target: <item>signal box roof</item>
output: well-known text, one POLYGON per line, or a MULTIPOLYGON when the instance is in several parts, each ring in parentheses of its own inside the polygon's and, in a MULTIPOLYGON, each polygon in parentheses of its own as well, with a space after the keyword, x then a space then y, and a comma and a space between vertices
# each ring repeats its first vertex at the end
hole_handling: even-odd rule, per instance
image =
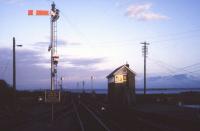
POLYGON ((123 65, 117 68, 106 77, 107 78, 113 77, 115 73, 119 70, 124 67, 128 70, 135 75, 137 74, 132 70, 129 68, 129 64, 124 64, 126 65, 123 65))

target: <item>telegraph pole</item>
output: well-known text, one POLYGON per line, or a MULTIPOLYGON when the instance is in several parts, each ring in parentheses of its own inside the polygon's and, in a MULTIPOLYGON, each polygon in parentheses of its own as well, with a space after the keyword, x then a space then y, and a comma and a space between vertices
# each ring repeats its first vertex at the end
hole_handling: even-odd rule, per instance
POLYGON ((94 76, 91 76, 91 84, 92 94, 94 95, 95 94, 94 85, 94 76))
POLYGON ((16 111, 15 107, 16 109, 16 62, 15 57, 16 59, 15 54, 15 49, 16 45, 15 41, 15 37, 13 37, 13 105, 14 113, 16 111))
POLYGON ((144 96, 146 93, 146 59, 148 52, 148 46, 146 46, 150 44, 146 42, 144 42, 140 44, 143 44, 142 48, 142 52, 144 57, 144 96))
POLYGON ((16 93, 15 95, 16 92, 16 62, 15 57, 16 59, 15 54, 15 49, 16 45, 15 41, 15 37, 13 37, 13 84, 14 96, 14 100, 15 98, 16 93))
MULTIPOLYGON (((13 39, 13 85, 14 95, 16 95, 15 92, 16 94, 16 49, 15 51, 16 47, 17 46, 18 47, 22 47, 22 45, 17 45, 16 45, 15 38, 14 36, 13 39)), ((16 96, 14 96, 14 97, 15 97, 16 96)))
POLYGON ((94 92, 93 85, 93 76, 91 76, 91 86, 92 94, 94 92))
POLYGON ((14 36, 13 39, 13 96, 14 102, 13 100, 14 104, 14 108, 15 108, 16 102, 16 51, 15 50, 16 46, 21 47, 23 46, 21 45, 16 45, 15 38, 14 36))
POLYGON ((62 77, 60 78, 61 82, 61 92, 63 89, 63 83, 64 77, 62 77))
POLYGON ((84 89, 85 83, 84 79, 82 82, 83 93, 85 93, 85 87, 84 89))

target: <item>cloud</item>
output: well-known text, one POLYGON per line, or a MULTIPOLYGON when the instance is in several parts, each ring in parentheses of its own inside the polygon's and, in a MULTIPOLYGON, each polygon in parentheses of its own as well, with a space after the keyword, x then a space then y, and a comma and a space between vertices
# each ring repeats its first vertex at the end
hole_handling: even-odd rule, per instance
MULTIPOLYGON (((57 41, 57 45, 58 47, 63 46, 77 46, 82 44, 78 42, 69 42, 65 40, 59 39, 57 41)), ((37 42, 32 45, 33 46, 35 47, 33 48, 39 49, 43 49, 46 48, 47 50, 50 44, 50 41, 39 41, 41 42, 37 42)))
MULTIPOLYGON (((200 82, 198 77, 198 79, 195 77, 190 76, 186 74, 175 74, 177 75, 162 76, 148 77, 147 79, 148 87, 151 88, 199 88, 200 82)), ((143 79, 139 80, 136 81, 138 81, 137 84, 137 88, 142 88, 143 86, 143 79)))
MULTIPOLYGON (((32 45, 35 47, 41 48, 46 47, 48 49, 49 44, 50 46, 50 41, 39 41, 41 42, 37 42, 32 45)), ((67 45, 69 43, 63 40, 57 40, 57 46, 67 45)))
MULTIPOLYGON (((18 49, 16 53, 17 83, 17 89, 39 89, 50 88, 50 64, 49 59, 42 56, 41 52, 25 49, 27 50, 18 49), (47 64, 49 67, 40 66, 43 64, 47 64)), ((84 80, 86 83, 86 88, 90 88, 90 77, 93 76, 95 77, 95 88, 107 88, 107 82, 105 77, 113 70, 98 70, 94 65, 104 62, 105 58, 68 58, 64 57, 58 65, 58 77, 63 76, 65 77, 64 84, 64 88, 76 88, 76 83, 84 80), (60 66, 66 62, 71 64, 73 66, 60 66)), ((163 76, 149 77, 147 79, 147 84, 148 88, 195 88, 199 87, 200 83, 199 78, 193 77, 186 74, 180 74, 176 75, 163 76)), ((0 79, 5 79, 8 83, 12 85, 12 50, 8 48, 0 48, 0 79), (9 62, 9 64, 6 63, 9 62)), ((136 78, 136 88, 143 88, 143 79, 138 79, 138 75, 136 78)))
POLYGON ((70 42, 66 40, 61 40, 60 38, 57 42, 58 46, 64 46, 68 45, 73 46, 81 45, 81 43, 77 42, 70 42))
MULTIPOLYGON (((16 57, 17 85, 17 89, 40 89, 49 88, 50 86, 50 60, 42 55, 44 52, 34 50, 26 49, 27 50, 22 49, 18 49, 17 51, 16 49, 16 57), (47 66, 43 65, 48 65, 48 68, 47 66)), ((71 86, 75 86, 74 82, 75 83, 78 81, 85 80, 88 84, 89 87, 90 79, 90 75, 94 75, 96 79, 95 81, 97 82, 99 81, 106 80, 105 77, 111 71, 105 70, 99 70, 93 66, 104 61, 104 58, 68 58, 64 57, 66 58, 61 59, 61 61, 58 65, 58 77, 62 76, 66 77, 66 79, 67 83, 63 83, 67 84, 71 83, 71 86), (73 66, 65 67, 67 66, 61 66, 65 63, 63 62, 69 63, 73 66)), ((0 79, 5 79, 8 83, 12 85, 12 50, 8 48, 0 48, 0 79), (9 62, 9 64, 6 63, 9 62)))
POLYGON ((149 13, 143 13, 141 17, 140 16, 140 20, 148 21, 151 20, 165 20, 169 19, 169 17, 162 15, 151 12, 147 12, 149 13))
POLYGON ((0 0, 0 2, 3 2, 10 5, 15 4, 23 5, 24 4, 24 0, 0 0))
POLYGON ((127 15, 131 17, 137 16, 144 12, 148 11, 152 5, 153 4, 143 4, 139 5, 130 5, 127 9, 127 15))
POLYGON ((17 60, 20 65, 34 65, 43 64, 50 63, 49 59, 45 58, 41 52, 39 51, 29 50, 25 49, 27 50, 21 50, 17 51, 17 60))
POLYGON ((155 13, 150 10, 152 6, 152 4, 148 3, 144 4, 135 4, 131 5, 128 7, 126 12, 125 15, 131 18, 138 20, 145 21, 160 20, 165 20, 169 19, 169 17, 164 15, 158 14, 160 13, 155 13))
POLYGON ((37 42, 32 46, 37 47, 49 47, 47 46, 51 43, 49 42, 37 42))
POLYGON ((78 59, 68 59, 69 63, 75 66, 92 66, 92 65, 100 63, 104 61, 104 58, 80 58, 78 59))
POLYGON ((78 42, 77 42, 71 42, 66 45, 70 45, 77 46, 82 44, 78 42))
MULTIPOLYGON (((39 87, 43 87, 48 84, 45 82, 44 81, 49 78, 49 69, 42 66, 38 66, 37 64, 43 63, 47 63, 48 61, 48 60, 44 58, 40 52, 27 49, 25 50, 19 49, 17 50, 16 51, 16 62, 17 82, 17 88, 19 89, 24 88, 31 89, 29 88, 39 87)), ((4 73, 4 75, 0 74, 0 79, 5 79, 8 83, 12 84, 12 50, 8 48, 0 48, 0 57, 1 55, 0 62, 0 70, 3 69, 4 73), (5 64, 8 63, 5 61, 9 61, 9 64, 5 64)))

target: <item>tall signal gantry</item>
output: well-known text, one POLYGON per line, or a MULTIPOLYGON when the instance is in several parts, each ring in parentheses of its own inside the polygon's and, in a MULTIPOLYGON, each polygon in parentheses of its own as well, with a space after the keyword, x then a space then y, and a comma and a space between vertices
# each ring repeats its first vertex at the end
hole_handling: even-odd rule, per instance
POLYGON ((51 36, 50 41, 50 45, 48 49, 48 51, 51 51, 51 91, 53 91, 56 87, 57 89, 58 84, 57 79, 57 66, 59 58, 58 54, 57 53, 57 21, 59 18, 59 10, 55 8, 55 4, 54 1, 51 5, 51 9, 50 11, 46 10, 28 10, 28 15, 31 16, 35 15, 38 16, 50 16, 50 24, 51 22, 50 29, 51 30, 50 33, 51 36))
POLYGON ((47 94, 45 90, 45 102, 49 102, 52 103, 51 110, 51 120, 54 120, 54 103, 59 102, 60 102, 60 90, 57 94, 54 90, 55 88, 58 89, 57 72, 57 66, 59 58, 58 54, 57 53, 57 21, 59 18, 59 10, 55 8, 55 4, 54 1, 51 5, 51 9, 50 11, 46 10, 28 10, 28 15, 30 16, 34 15, 43 16, 50 16, 50 24, 51 22, 50 29, 51 30, 50 33, 51 37, 50 40, 50 44, 48 50, 49 51, 51 51, 51 85, 51 91, 48 93, 47 94))
POLYGON ((57 53, 57 21, 59 18, 59 10, 55 8, 55 3, 53 2, 51 6, 51 12, 50 10, 51 17, 50 22, 51 20, 51 41, 48 51, 51 51, 51 90, 53 90, 58 87, 57 82, 57 66, 59 57, 57 53))
POLYGON ((146 46, 150 44, 146 42, 144 42, 140 44, 143 44, 142 49, 142 51, 144 59, 144 96, 146 93, 146 60, 148 52, 148 46, 146 46))

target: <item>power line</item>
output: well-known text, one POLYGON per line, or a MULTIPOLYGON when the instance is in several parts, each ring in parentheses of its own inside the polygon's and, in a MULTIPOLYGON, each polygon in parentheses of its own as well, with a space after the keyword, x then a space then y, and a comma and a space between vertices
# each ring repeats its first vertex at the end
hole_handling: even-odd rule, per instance
MULTIPOLYGON (((69 25, 74 29, 74 32, 75 30, 77 34, 78 34, 88 42, 86 43, 91 43, 87 36, 79 29, 78 28, 76 24, 71 21, 69 17, 68 17, 66 13, 64 14, 61 10, 60 12, 60 16, 61 14, 62 18, 64 18, 69 25)), ((47 2, 51 2, 52 4, 53 0, 46 0, 47 2)), ((57 7, 61 9, 60 6, 57 5, 57 7)))
MULTIPOLYGON (((155 43, 159 43, 160 42, 165 43, 171 41, 178 40, 183 40, 190 39, 196 37, 198 38, 200 36, 197 34, 189 36, 181 36, 183 37, 177 36, 179 37, 175 36, 168 39, 152 40, 151 42, 155 43)), ((167 44, 165 44, 165 45, 166 45, 167 44)))
POLYGON ((154 61, 151 60, 151 59, 148 59, 151 63, 152 61, 154 65, 155 63, 155 65, 160 67, 165 70, 168 74, 173 75, 174 73, 174 71, 162 64, 158 62, 154 61))
MULTIPOLYGON (((168 69, 170 68, 166 68, 166 64, 159 64, 155 61, 151 61, 154 62, 155 62, 156 65, 161 67, 162 69, 165 68, 170 77, 171 78, 177 81, 177 79, 173 76, 177 75, 174 71, 172 72, 168 69)), ((187 84, 186 81, 180 81, 183 82, 185 84, 187 84)), ((152 59, 151 58, 151 60, 152 60, 152 59)))
MULTIPOLYGON (((184 68, 189 68, 190 66, 190 68, 195 66, 200 65, 200 63, 196 63, 191 65, 180 68, 178 68, 174 66, 168 64, 160 60, 156 60, 151 58, 148 59, 154 62, 158 65, 162 67, 163 68, 165 68, 168 72, 169 73, 172 75, 174 75, 178 73, 178 72, 182 72, 182 71, 187 73, 188 74, 192 74, 192 75, 196 72, 200 70, 193 71, 189 71, 184 68), (173 70, 171 69, 169 68, 173 68, 173 70)), ((196 67, 199 68, 200 68, 200 67, 196 67)))
POLYGON ((200 71, 200 69, 197 70, 189 72, 190 73, 196 73, 200 71))
POLYGON ((172 37, 177 36, 178 36, 186 34, 195 32, 199 32, 200 30, 200 28, 196 28, 198 29, 194 29, 186 31, 173 33, 167 34, 163 34, 156 36, 149 37, 149 38, 153 38, 164 37, 164 38, 174 36, 172 37))
POLYGON ((67 15, 61 12, 61 14, 63 17, 71 27, 73 27, 74 30, 81 36, 86 39, 89 44, 90 42, 90 41, 82 31, 79 30, 81 29, 78 29, 77 25, 71 21, 67 15))
MULTIPOLYGON (((6 63, 5 61, 5 66, 2 66, 1 74, 2 76, 0 77, 4 77, 5 72, 6 72, 11 61, 9 60, 11 60, 10 57, 8 57, 6 63)), ((7 53, 2 56, 4 56, 5 59, 5 56, 4 55, 8 56, 10 56, 12 52, 13 51, 9 50, 8 53, 7 53)))
POLYGON ((200 62, 194 64, 187 66, 186 66, 180 69, 194 68, 192 67, 200 66, 200 62))
MULTIPOLYGON (((132 44, 132 42, 138 43, 138 40, 141 39, 149 39, 154 38, 150 41, 154 43, 161 42, 166 42, 175 40, 179 40, 179 39, 183 40, 183 38, 187 39, 191 39, 192 37, 190 36, 191 37, 182 36, 182 37, 179 35, 187 34, 193 32, 199 32, 200 30, 200 29, 194 29, 190 31, 187 31, 176 33, 162 35, 145 37, 141 38, 143 37, 139 38, 135 38, 135 40, 131 39, 127 40, 113 41, 96 42, 95 43, 99 44, 103 45, 101 44, 107 43, 105 44, 112 43, 116 43, 114 44, 118 43, 131 42, 128 44, 132 44), (158 39, 159 38, 161 37, 162 37, 166 38, 162 40, 158 39), (171 38, 166 39, 167 36, 171 38), (155 38, 157 39, 154 39, 155 38)), ((193 35, 193 37, 200 37, 198 36, 200 35, 195 35, 197 34, 193 35)))
MULTIPOLYGON (((151 42, 155 43, 159 42, 163 41, 161 42, 166 42, 176 40, 182 39, 181 40, 184 38, 185 39, 191 39, 191 37, 180 37, 181 34, 182 35, 195 32, 199 32, 200 30, 199 26, 198 25, 195 29, 191 29, 186 31, 171 33, 167 34, 163 34, 155 36, 149 36, 141 38, 143 39, 149 39, 153 38, 151 42), (165 37, 163 38, 169 37, 170 37, 170 38, 162 40, 158 40, 157 38, 161 38, 159 37, 165 37), (178 35, 179 37, 177 37, 178 35), (156 39, 154 39, 155 37, 156 39)), ((114 46, 119 46, 123 45, 124 46, 126 45, 126 46, 131 44, 131 46, 133 42, 138 43, 138 41, 136 40, 131 39, 129 40, 113 41, 96 42, 92 42, 97 44, 94 45, 97 46, 104 46, 101 44, 105 44, 106 47, 110 45, 107 45, 113 43, 116 45, 114 46), (116 44, 118 43, 123 43, 123 44, 116 44), (124 45, 125 42, 126 43, 128 44, 126 44, 124 45), (126 42, 131 42, 129 43, 126 42), (97 45, 98 44, 100 45, 97 45)), ((88 38, 83 32, 78 29, 77 25, 71 21, 67 15, 62 12, 60 12, 63 17, 72 28, 82 37, 86 40, 87 40, 87 43, 91 43, 91 42, 88 38)), ((45 0, 48 2, 52 2, 52 0, 45 0)), ((200 36, 196 36, 194 37, 198 37, 200 36)), ((137 37, 136 39, 138 39, 137 37)))
POLYGON ((3 79, 4 75, 8 68, 9 63, 10 65, 10 60, 7 60, 5 67, 3 68, 1 72, 2 76, 3 79))

